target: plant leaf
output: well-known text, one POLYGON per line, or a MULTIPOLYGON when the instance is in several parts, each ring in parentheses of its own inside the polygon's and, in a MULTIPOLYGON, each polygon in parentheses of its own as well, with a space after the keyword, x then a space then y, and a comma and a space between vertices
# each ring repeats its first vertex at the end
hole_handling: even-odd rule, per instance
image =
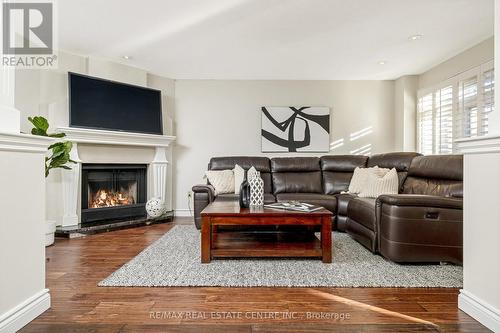
POLYGON ((28 117, 28 119, 35 127, 36 128, 46 133, 49 127, 49 125, 47 119, 41 116, 37 116, 33 117, 28 117))
POLYGON ((58 138, 62 138, 66 136, 66 134, 64 133, 51 133, 53 134, 48 134, 49 137, 58 138))
POLYGON ((47 133, 44 131, 40 129, 36 128, 32 128, 31 132, 33 135, 42 136, 47 136, 47 133))

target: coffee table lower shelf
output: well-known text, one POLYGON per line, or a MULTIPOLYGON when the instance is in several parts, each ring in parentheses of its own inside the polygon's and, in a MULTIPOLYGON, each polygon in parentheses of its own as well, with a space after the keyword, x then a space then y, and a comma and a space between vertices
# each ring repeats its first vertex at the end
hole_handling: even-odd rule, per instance
POLYGON ((321 244, 320 240, 311 233, 301 234, 286 232, 223 232, 221 233, 216 233, 212 239, 211 258, 238 258, 247 257, 256 258, 296 257, 322 258, 322 253, 321 244))

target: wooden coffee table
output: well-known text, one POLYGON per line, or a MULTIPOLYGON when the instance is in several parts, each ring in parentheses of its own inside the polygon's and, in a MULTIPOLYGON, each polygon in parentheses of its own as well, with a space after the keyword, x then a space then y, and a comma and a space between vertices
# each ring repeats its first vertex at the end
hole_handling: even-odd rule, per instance
POLYGON ((310 257, 321 258, 324 263, 332 263, 332 241, 331 237, 332 227, 332 213, 324 208, 313 212, 302 212, 264 208, 240 208, 238 203, 228 202, 212 202, 201 213, 202 220, 201 241, 201 263, 209 263, 213 258, 280 257, 310 257), (245 232, 241 231, 227 232, 218 232, 218 226, 307 226, 312 227, 321 226, 321 241, 311 232, 298 231, 294 232, 245 232))

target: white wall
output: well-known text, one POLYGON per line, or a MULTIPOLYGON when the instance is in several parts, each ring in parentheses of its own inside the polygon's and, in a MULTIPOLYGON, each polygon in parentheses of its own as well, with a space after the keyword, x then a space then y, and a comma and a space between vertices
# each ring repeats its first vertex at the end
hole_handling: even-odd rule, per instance
POLYGON ((454 76, 491 60, 494 58, 494 38, 492 37, 478 44, 439 64, 423 73, 419 77, 419 89, 431 87, 454 76))
MULTIPOLYGON (((331 136, 330 140, 333 144, 330 154, 349 154, 365 146, 372 153, 393 151, 395 147, 394 138, 394 81, 229 81, 197 80, 177 80, 175 92, 176 99, 175 120, 177 140, 175 148, 175 157, 174 206, 180 212, 187 212, 187 194, 193 185, 200 182, 211 156, 244 155, 273 155, 261 153, 261 106, 311 105, 331 107, 331 136), (355 140, 350 140, 350 134, 366 129, 367 135, 355 140)), ((325 154, 303 154, 309 156, 320 156, 325 154)), ((277 156, 288 156, 285 154, 273 154, 277 156)))
POLYGON ((44 244, 45 222, 45 189, 44 166, 44 152, 49 143, 42 148, 42 152, 30 152, 29 138, 16 148, 8 138, 0 132, 0 183, 2 187, 0 191, 0 262, 2 267, 0 277, 0 331, 7 333, 14 332, 45 310, 50 306, 50 297, 45 286, 45 249, 44 244))
POLYGON ((416 114, 417 98, 418 76, 414 75, 408 75, 400 78, 395 81, 395 106, 394 104, 395 114, 395 150, 400 151, 416 151, 416 114))

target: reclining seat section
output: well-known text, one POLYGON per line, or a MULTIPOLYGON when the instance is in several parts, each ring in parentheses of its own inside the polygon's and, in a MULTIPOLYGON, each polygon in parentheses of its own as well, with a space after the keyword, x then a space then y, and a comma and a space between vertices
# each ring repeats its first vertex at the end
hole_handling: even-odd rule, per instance
MULTIPOLYGON (((375 198, 355 198, 349 201, 347 211, 347 220, 346 231, 352 237, 371 251, 375 253, 377 249, 377 219, 378 211, 375 198)), ((410 152, 404 153, 391 153, 374 155, 368 159, 367 167, 379 166, 381 168, 387 168, 389 169, 396 168, 401 186, 405 180, 408 171, 413 159, 421 154, 410 152)))
POLYGON ((460 264, 462 260, 463 182, 463 155, 443 155, 441 156, 422 156, 414 159, 409 169, 408 176, 403 185, 403 195, 383 195, 378 198, 378 204, 380 212, 378 219, 378 236, 379 252, 385 257, 396 262, 450 262, 460 264))
POLYGON ((347 192, 354 171, 356 167, 365 168, 368 160, 368 156, 354 155, 334 155, 330 156, 325 156, 321 157, 321 164, 323 187, 324 194, 336 196, 337 204, 336 218, 333 227, 334 230, 345 231, 347 219, 347 209, 349 201, 357 196, 346 193, 342 194, 341 192, 347 192))
POLYGON ((278 202, 294 200, 322 206, 335 214, 336 210, 336 197, 323 194, 322 181, 322 175, 320 165, 320 159, 317 157, 294 157, 292 158, 272 158, 271 161, 273 192, 278 202))

